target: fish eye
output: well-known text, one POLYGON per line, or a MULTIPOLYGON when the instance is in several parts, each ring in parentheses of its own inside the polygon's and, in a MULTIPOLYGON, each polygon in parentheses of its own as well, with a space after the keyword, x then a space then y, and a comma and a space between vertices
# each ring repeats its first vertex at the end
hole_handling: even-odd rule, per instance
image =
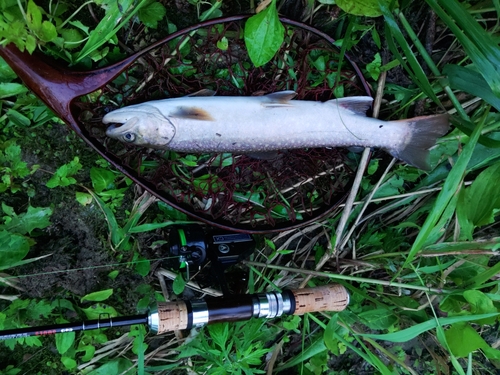
POLYGON ((130 142, 129 143, 134 141, 135 139, 136 138, 134 133, 129 133, 131 132, 124 134, 124 136, 123 137, 126 142, 130 142))

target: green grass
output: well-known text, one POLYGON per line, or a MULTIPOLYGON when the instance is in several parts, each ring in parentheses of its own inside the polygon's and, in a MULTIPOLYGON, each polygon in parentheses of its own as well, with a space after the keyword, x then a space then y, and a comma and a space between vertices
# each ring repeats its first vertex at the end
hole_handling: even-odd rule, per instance
MULTIPOLYGON (((362 61, 370 61, 370 67, 362 66, 374 89, 381 88, 384 100, 380 117, 397 119, 418 106, 426 114, 447 111, 452 115, 452 129, 431 152, 432 171, 426 173, 405 165, 390 163, 376 152, 352 190, 352 201, 341 206, 328 217, 300 229, 256 238, 259 245, 255 254, 227 277, 250 293, 293 287, 340 283, 350 290, 351 302, 346 311, 236 323, 224 323, 189 332, 156 337, 140 327, 83 332, 0 342, 1 374, 34 373, 138 374, 159 373, 256 374, 277 371, 305 374, 337 373, 424 374, 495 374, 500 366, 497 332, 500 310, 498 249, 500 245, 499 229, 500 129, 498 81, 498 24, 493 21, 500 12, 498 1, 482 3, 450 0, 427 0, 427 4, 437 14, 434 45, 427 47, 419 5, 395 9, 387 2, 369 1, 364 14, 381 14, 383 25, 371 18, 346 14, 328 1, 308 1, 309 22, 346 38, 339 42, 351 56, 371 46, 362 61)), ((2 212, 0 220, 0 329, 78 320, 98 316, 132 314, 171 296, 173 281, 154 273, 164 255, 163 228, 190 220, 140 191, 87 148, 74 135, 62 129, 59 121, 21 84, 3 62, 0 66, 0 184, 2 212), (20 288, 20 281, 34 277, 47 281, 53 271, 62 280, 76 274, 72 284, 85 284, 94 277, 97 281, 86 292, 62 281, 40 298, 20 288), (56 260, 41 259, 64 245, 74 267, 60 269, 56 260), (81 232, 65 231, 61 212, 70 215, 81 232), (78 256, 93 247, 96 262, 82 263, 78 256), (58 246, 44 249, 46 238, 58 246)), ((54 2, 41 9, 32 2, 0 2, 0 44, 11 40, 21 47, 63 57, 69 63, 88 67, 107 63, 121 52, 116 40, 127 44, 126 36, 155 36, 154 26, 173 31, 179 13, 154 1, 112 2, 103 9, 91 2, 98 19, 87 18, 86 7, 70 9, 54 2), (15 19, 17 34, 5 35, 5 24, 15 19), (102 21, 106 14, 115 21, 106 24, 102 21)), ((233 11, 229 3, 189 1, 186 9, 194 19, 233 11)), ((259 66, 272 51, 280 30, 274 20, 264 28, 273 39, 250 47, 259 53, 259 66)), ((252 43, 252 35, 264 32, 256 17, 245 43, 252 43)), ((197 155, 180 160, 186 168, 197 159, 197 155)), ((347 1, 337 2, 344 9, 354 11, 347 1)), ((260 18, 272 18, 274 7, 260 18)), ((323 64, 319 57, 309 62, 317 66, 323 64)), ((338 76, 316 78, 334 82, 338 76)), ((271 7, 283 5, 277 0, 271 7)))

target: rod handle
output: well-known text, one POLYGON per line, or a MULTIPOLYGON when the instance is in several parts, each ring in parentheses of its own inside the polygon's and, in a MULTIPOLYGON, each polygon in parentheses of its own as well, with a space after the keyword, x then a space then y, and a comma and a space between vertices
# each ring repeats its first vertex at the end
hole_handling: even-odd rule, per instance
POLYGON ((286 291, 282 293, 274 292, 249 295, 237 295, 225 298, 208 299, 195 301, 181 301, 158 303, 156 312, 151 314, 148 323, 151 329, 159 334, 175 330, 190 329, 191 327, 218 322, 247 320, 253 317, 273 318, 285 314, 302 315, 309 312, 332 311, 343 311, 349 303, 349 295, 345 287, 337 284, 318 287, 286 291))
POLYGON ((302 315, 309 312, 330 311, 342 311, 349 305, 349 295, 346 288, 344 286, 337 284, 332 284, 318 287, 293 290, 291 291, 295 298, 295 310, 292 315, 302 315))

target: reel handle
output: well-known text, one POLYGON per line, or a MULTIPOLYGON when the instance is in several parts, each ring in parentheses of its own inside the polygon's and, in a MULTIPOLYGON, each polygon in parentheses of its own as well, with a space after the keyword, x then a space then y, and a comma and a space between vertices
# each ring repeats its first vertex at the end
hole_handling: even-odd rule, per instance
POLYGON ((175 330, 189 329, 193 327, 219 322, 247 320, 253 317, 260 318, 273 318, 283 315, 302 315, 309 312, 330 311, 343 311, 349 303, 349 294, 344 286, 336 284, 317 287, 293 290, 286 290, 282 293, 275 292, 247 295, 237 295, 226 298, 210 298, 194 301, 178 301, 162 303, 158 303, 157 310, 150 313, 148 322, 150 329, 160 334, 175 330))

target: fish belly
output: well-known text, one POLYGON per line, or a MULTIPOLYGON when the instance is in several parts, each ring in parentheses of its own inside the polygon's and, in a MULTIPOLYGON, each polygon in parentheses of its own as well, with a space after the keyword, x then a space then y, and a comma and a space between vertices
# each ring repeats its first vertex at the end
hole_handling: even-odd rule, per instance
MULTIPOLYGON (((252 100, 236 98, 222 101, 212 97, 212 100, 201 99, 199 103, 190 101, 189 105, 201 108, 211 115, 211 121, 169 117, 176 128, 176 133, 168 148, 176 151, 189 152, 255 152, 303 148, 360 146, 393 149, 403 146, 408 129, 404 123, 387 122, 355 114, 338 106, 335 101, 320 102, 292 100, 284 104, 274 104, 264 103, 257 98, 252 100)), ((164 109, 164 114, 168 116, 168 110, 164 109)), ((183 105, 178 103, 178 107, 183 105)))

